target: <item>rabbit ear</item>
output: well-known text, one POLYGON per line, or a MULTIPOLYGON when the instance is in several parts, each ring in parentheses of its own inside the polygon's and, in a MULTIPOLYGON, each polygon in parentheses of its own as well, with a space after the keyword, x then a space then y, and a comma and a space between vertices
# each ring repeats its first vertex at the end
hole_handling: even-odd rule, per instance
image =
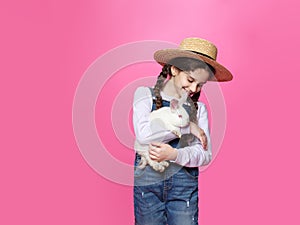
POLYGON ((174 112, 177 108, 178 110, 179 105, 179 101, 176 99, 172 99, 170 102, 170 106, 171 112, 174 112))
POLYGON ((180 99, 179 100, 179 104, 180 106, 184 104, 186 101, 188 96, 187 92, 184 91, 182 94, 180 99))

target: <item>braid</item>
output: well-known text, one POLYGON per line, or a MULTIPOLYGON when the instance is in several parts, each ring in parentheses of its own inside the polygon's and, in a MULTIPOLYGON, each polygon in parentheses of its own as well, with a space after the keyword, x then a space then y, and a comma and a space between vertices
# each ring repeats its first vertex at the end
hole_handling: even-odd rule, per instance
MULTIPOLYGON (((198 108, 198 104, 197 104, 200 94, 200 92, 196 93, 191 97, 188 97, 187 100, 191 107, 190 116, 190 121, 195 123, 198 124, 197 113, 198 108)), ((181 139, 180 140, 180 146, 182 147, 189 146, 195 138, 195 136, 194 135, 190 133, 191 134, 186 134, 182 135, 181 139)))
POLYGON ((190 120, 191 121, 196 123, 197 125, 198 121, 197 116, 198 104, 197 104, 200 94, 200 92, 195 93, 192 97, 188 97, 187 100, 190 105, 191 105, 190 120))
POLYGON ((160 94, 161 89, 162 90, 164 83, 164 82, 169 74, 170 74, 170 70, 171 66, 167 64, 165 65, 164 65, 160 74, 158 77, 157 81, 154 87, 154 94, 156 99, 155 103, 156 105, 156 109, 158 109, 162 107, 162 98, 160 94))

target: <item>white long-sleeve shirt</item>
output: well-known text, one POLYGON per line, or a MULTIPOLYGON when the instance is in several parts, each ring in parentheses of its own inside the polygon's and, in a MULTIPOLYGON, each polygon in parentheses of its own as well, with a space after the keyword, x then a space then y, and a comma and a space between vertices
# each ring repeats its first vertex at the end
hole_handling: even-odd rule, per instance
MULTIPOLYGON (((133 122, 136 139, 140 144, 146 145, 158 140, 162 142, 166 143, 178 137, 173 133, 162 126, 151 126, 150 119, 150 115, 152 108, 153 102, 153 98, 150 89, 147 87, 139 87, 135 92, 134 96, 133 111, 133 122)), ((201 102, 198 102, 198 109, 197 114, 198 122, 198 126, 203 129, 207 137, 207 150, 204 150, 200 142, 197 138, 188 146, 182 148, 178 148, 178 153, 177 157, 173 162, 183 166, 192 167, 196 167, 206 165, 211 161, 212 155, 209 127, 207 110, 205 104, 201 102)), ((161 91, 161 95, 164 100, 171 101, 174 97, 165 94, 161 91)), ((184 134, 190 133, 190 127, 188 126, 181 129, 181 133, 184 134)))

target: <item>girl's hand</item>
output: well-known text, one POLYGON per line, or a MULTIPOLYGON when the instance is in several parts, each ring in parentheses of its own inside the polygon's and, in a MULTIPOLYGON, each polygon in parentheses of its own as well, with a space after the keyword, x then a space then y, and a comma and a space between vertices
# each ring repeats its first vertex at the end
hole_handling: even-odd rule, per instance
POLYGON ((177 149, 176 149, 172 147, 168 144, 156 142, 154 142, 149 145, 149 153, 150 157, 152 160, 160 162, 166 160, 175 160, 177 157, 177 153, 178 155, 177 149))
POLYGON ((205 151, 206 149, 207 151, 207 138, 205 133, 198 125, 193 122, 190 122, 190 127, 191 133, 197 137, 200 141, 205 151))

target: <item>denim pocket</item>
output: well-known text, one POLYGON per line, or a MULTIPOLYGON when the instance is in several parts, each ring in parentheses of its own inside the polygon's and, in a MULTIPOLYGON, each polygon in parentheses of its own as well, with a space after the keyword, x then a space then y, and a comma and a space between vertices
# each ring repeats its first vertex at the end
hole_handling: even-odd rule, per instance
POLYGON ((193 179, 198 179, 199 173, 199 171, 198 167, 183 167, 184 172, 188 175, 187 176, 193 179))
POLYGON ((141 177, 145 172, 145 168, 146 170, 147 164, 146 167, 142 169, 140 168, 139 167, 141 160, 141 155, 140 157, 137 153, 136 156, 134 163, 134 177, 136 178, 141 177))
POLYGON ((145 172, 146 167, 142 169, 138 168, 138 166, 135 166, 134 171, 134 177, 137 178, 142 176, 145 172))

